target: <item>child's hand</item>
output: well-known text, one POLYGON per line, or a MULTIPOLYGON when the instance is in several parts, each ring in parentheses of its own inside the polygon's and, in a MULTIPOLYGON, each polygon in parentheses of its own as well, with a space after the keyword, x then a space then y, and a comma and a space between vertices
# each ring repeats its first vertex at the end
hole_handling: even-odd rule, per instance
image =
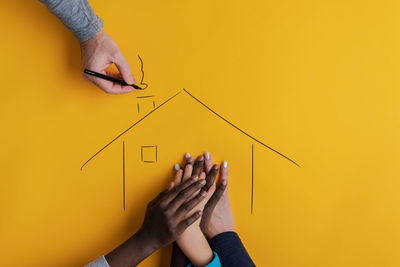
MULTIPOLYGON (((194 266, 204 266, 211 262, 213 258, 213 253, 205 237, 200 228, 200 219, 199 219, 186 229, 178 239, 177 243, 186 256, 191 261, 194 266)), ((186 154, 186 163, 184 169, 182 170, 179 165, 175 165, 176 176, 173 183, 177 186, 191 179, 191 177, 199 177, 199 181, 204 181, 204 185, 199 195, 205 194, 203 200, 193 209, 202 211, 215 190, 215 179, 206 179, 206 174, 202 171, 204 163, 204 156, 199 156, 193 165, 193 158, 188 154, 186 154)), ((191 216, 192 212, 188 212, 187 216, 191 216)), ((215 170, 218 174, 218 165, 215 170)))
MULTIPOLYGON (((193 176, 198 176, 200 181, 206 179, 206 173, 202 171, 204 163, 204 156, 199 156, 193 165, 193 158, 188 154, 186 154, 186 163, 183 171, 178 164, 175 165, 175 178, 174 182, 175 186, 176 186, 186 181, 193 176)), ((215 173, 215 175, 211 175, 214 179, 207 179, 206 184, 201 190, 205 192, 206 194, 204 198, 194 209, 202 211, 209 200, 215 191, 216 187, 215 184, 215 178, 218 171, 218 165, 214 165, 210 172, 215 173)), ((197 226, 200 224, 200 220, 197 220, 193 226, 197 226)), ((192 214, 190 213, 187 215, 189 216, 192 214)))

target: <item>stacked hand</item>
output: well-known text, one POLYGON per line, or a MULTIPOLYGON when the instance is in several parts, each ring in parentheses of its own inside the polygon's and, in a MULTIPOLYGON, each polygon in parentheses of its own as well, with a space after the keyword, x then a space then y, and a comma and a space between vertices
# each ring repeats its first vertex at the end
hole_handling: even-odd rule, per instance
MULTIPOLYGON (((215 164, 213 166, 211 155, 205 152, 204 156, 199 156, 194 162, 192 157, 188 153, 185 158, 185 165, 184 170, 189 173, 192 168, 192 175, 199 175, 204 171, 206 175, 206 183, 202 190, 206 191, 211 190, 212 194, 209 198, 205 198, 201 204, 205 204, 200 224, 201 229, 206 237, 210 239, 221 233, 229 231, 234 231, 234 222, 227 189, 228 177, 228 166, 226 161, 219 166, 215 164), (217 182, 218 171, 219 173, 219 178, 217 182)), ((175 169, 177 173, 181 171, 181 167, 179 165, 175 165, 175 169)))
POLYGON ((197 181, 199 177, 195 176, 187 180, 175 188, 173 183, 148 204, 144 221, 139 231, 124 243, 108 254, 106 258, 110 266, 132 266, 137 264, 158 249, 176 240, 185 230, 189 226, 195 222, 201 215, 201 211, 190 213, 202 200, 206 194, 196 193, 206 184, 204 180, 197 181))
POLYGON ((138 232, 129 239, 106 256, 106 258, 110 266, 131 266, 137 264, 158 249, 177 240, 186 230, 190 226, 196 222, 205 236, 210 239, 221 233, 229 231, 234 231, 234 223, 227 190, 228 174, 228 167, 226 161, 220 166, 212 164, 212 158, 207 152, 205 155, 198 157, 195 162, 190 155, 186 155, 185 166, 183 169, 179 167, 175 166, 176 174, 174 181, 152 201, 148 204, 144 220, 142 225, 138 232), (217 183, 216 180, 218 173, 220 174, 217 183))
POLYGON ((205 180, 198 180, 198 176, 193 176, 184 182, 175 187, 171 184, 169 188, 161 193, 154 199, 148 205, 144 221, 140 232, 146 236, 155 249, 166 245, 176 240, 183 232, 201 216, 201 211, 194 208, 202 201, 206 194, 204 192, 198 193, 201 187, 205 185, 205 180))
MULTIPOLYGON (((200 220, 197 221, 187 228, 177 240, 176 242, 179 247, 186 256, 191 261, 194 266, 205 266, 213 260, 214 256, 209 244, 208 243, 206 238, 200 228, 200 220)), ((204 160, 203 156, 199 156, 194 166, 192 165, 193 159, 188 155, 186 161, 190 160, 190 164, 185 164, 184 170, 180 168, 180 166, 175 166, 176 173, 175 174, 174 184, 177 185, 183 183, 192 176, 199 176, 199 179, 204 181, 205 186, 201 190, 206 196, 194 209, 203 211, 205 205, 215 191, 215 185, 214 181, 208 181, 210 185, 206 185, 206 173, 202 171, 202 167, 204 160)), ((182 265, 176 265, 181 267, 182 265)))

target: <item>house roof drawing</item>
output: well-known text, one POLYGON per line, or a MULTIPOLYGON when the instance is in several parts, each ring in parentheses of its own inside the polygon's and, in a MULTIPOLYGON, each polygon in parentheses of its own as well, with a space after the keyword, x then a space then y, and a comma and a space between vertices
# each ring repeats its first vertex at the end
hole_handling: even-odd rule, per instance
POLYGON ((231 122, 222 116, 207 105, 192 94, 187 90, 183 89, 172 96, 157 106, 134 123, 105 145, 99 150, 95 153, 80 167, 81 171, 88 163, 121 137, 131 130, 136 126, 149 117, 155 112, 160 111, 162 107, 163 107, 169 103, 173 102, 174 99, 182 93, 187 95, 195 102, 196 102, 229 125, 250 139, 259 144, 265 148, 270 150, 289 161, 298 167, 301 166, 293 160, 287 156, 268 145, 261 141, 261 140, 254 137, 231 122))
MULTIPOLYGON (((80 167, 81 171, 92 160, 124 135, 133 130, 133 128, 148 118, 154 113, 161 110, 166 105, 173 102, 173 100, 180 95, 186 94, 193 101, 197 103, 204 108, 222 120, 227 124, 237 131, 244 135, 249 139, 253 141, 251 147, 252 154, 252 158, 251 162, 252 166, 251 175, 251 214, 253 214, 254 196, 254 145, 253 143, 257 143, 266 149, 271 151, 283 158, 287 160, 298 167, 301 166, 293 160, 287 156, 261 141, 261 140, 254 137, 231 122, 211 108, 192 94, 187 90, 183 89, 172 96, 157 106, 156 107, 153 100, 153 109, 147 113, 118 135, 106 144, 99 150, 95 153, 80 167)), ((157 161, 157 146, 142 146, 141 149, 141 157, 143 162, 149 163, 153 163, 157 161), (149 161, 143 160, 143 148, 149 148, 154 147, 155 149, 155 160, 149 161)), ((123 154, 122 160, 123 162, 123 191, 122 189, 123 195, 122 196, 123 210, 125 210, 125 178, 125 141, 122 142, 123 154)), ((136 98, 149 98, 154 96, 140 96, 136 98)), ((138 110, 139 112, 139 105, 138 110)))

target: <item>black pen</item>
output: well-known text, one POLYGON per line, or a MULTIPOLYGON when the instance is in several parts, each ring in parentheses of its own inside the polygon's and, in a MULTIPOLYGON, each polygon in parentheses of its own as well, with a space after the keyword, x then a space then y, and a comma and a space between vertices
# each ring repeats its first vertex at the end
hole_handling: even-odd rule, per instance
POLYGON ((144 88, 142 88, 135 84, 128 84, 123 80, 122 80, 109 76, 93 71, 86 69, 84 69, 84 73, 90 75, 100 78, 110 81, 120 84, 124 86, 131 86, 136 89, 140 90, 144 90, 144 88))

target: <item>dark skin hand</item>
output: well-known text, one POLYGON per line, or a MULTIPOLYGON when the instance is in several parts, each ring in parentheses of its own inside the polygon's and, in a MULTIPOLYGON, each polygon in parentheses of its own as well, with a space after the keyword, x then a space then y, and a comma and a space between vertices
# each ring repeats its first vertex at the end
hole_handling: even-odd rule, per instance
MULTIPOLYGON (((193 164, 193 170, 192 175, 200 175, 204 167, 204 171, 206 174, 206 185, 201 189, 207 191, 212 185, 216 180, 217 174, 218 176, 219 166, 215 164, 213 166, 211 160, 205 160, 204 156, 200 156, 193 162, 193 157, 187 157, 186 159, 185 166, 189 164, 193 164)), ((200 225, 202 231, 205 232, 206 229, 211 217, 212 212, 226 189, 227 185, 226 183, 219 183, 216 190, 210 199, 205 206, 203 212, 200 225)))
POLYGON ((206 195, 198 191, 205 185, 205 180, 197 181, 199 175, 193 175, 192 177, 176 187, 171 183, 170 187, 162 192, 153 200, 148 204, 144 221, 139 231, 130 238, 124 243, 105 256, 107 261, 111 267, 118 266, 132 266, 136 265, 155 251, 160 248, 173 242, 185 231, 187 227, 194 223, 201 215, 200 211, 196 212, 187 218, 187 216, 202 200, 206 195))

